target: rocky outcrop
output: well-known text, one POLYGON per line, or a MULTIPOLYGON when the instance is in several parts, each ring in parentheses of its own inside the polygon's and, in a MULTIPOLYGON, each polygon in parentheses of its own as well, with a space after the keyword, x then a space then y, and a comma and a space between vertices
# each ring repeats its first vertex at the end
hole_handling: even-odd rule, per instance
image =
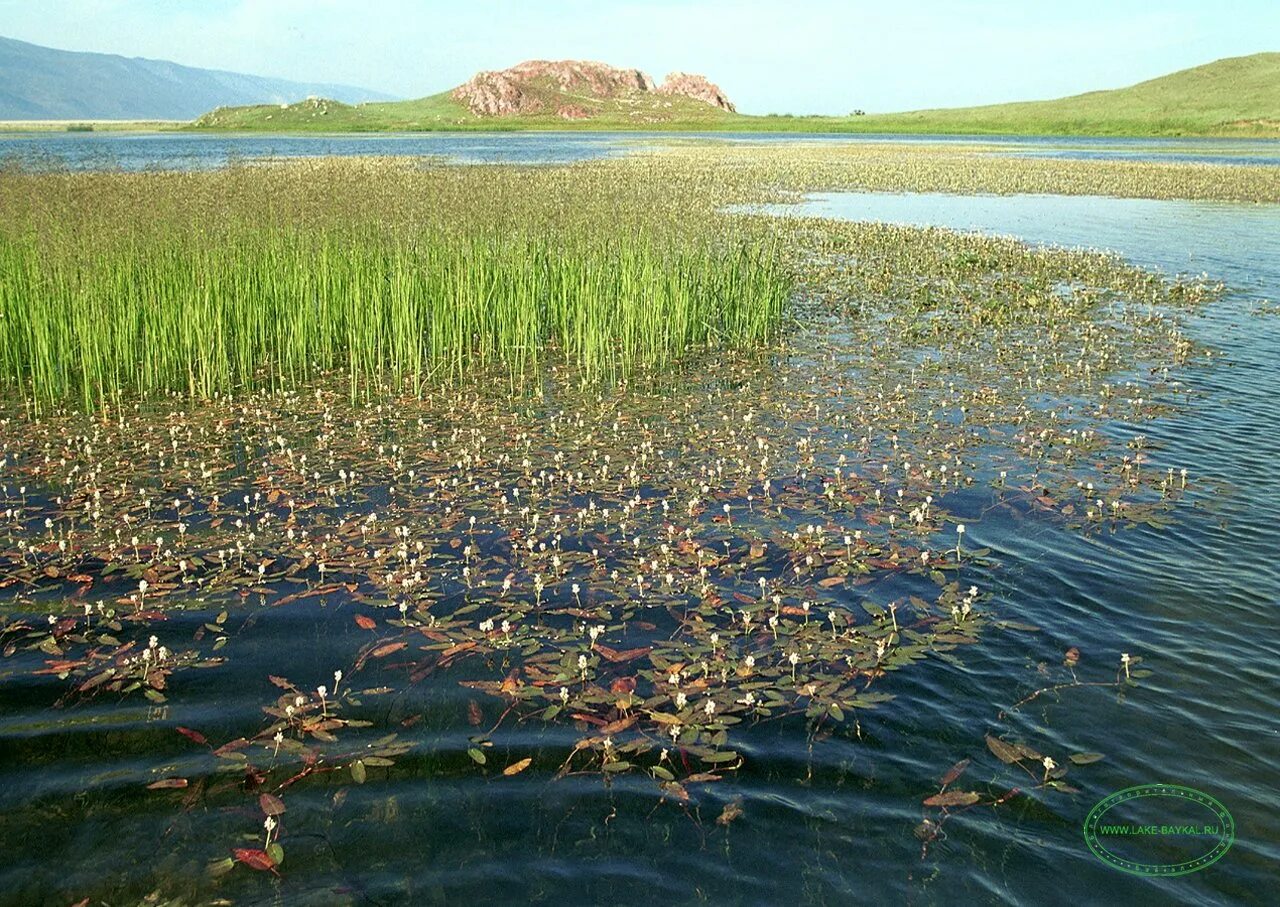
POLYGON ((682 95, 701 101, 730 112, 736 112, 736 109, 719 87, 702 75, 675 72, 668 74, 662 85, 656 90, 660 93, 670 95, 682 95))
POLYGON ((701 76, 673 72, 659 89, 650 76, 638 69, 618 68, 592 61, 555 61, 533 60, 499 71, 482 71, 450 92, 453 98, 465 104, 474 115, 491 117, 543 113, 552 105, 558 115, 567 119, 581 119, 591 116, 590 111, 577 101, 605 100, 619 98, 631 99, 648 94, 684 95, 728 111, 735 109, 718 87, 701 76))

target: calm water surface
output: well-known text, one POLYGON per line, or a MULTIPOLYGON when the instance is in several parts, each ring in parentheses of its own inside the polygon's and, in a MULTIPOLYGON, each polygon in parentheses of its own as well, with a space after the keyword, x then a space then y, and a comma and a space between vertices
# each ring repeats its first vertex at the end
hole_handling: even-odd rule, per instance
POLYGON ((528 133, 268 135, 250 134, 150 133, 0 133, 0 164, 13 160, 27 166, 87 169, 199 169, 225 166, 233 162, 276 158, 367 155, 438 157, 464 163, 563 163, 611 156, 663 141, 701 138, 748 143, 867 144, 900 143, 990 147, 1002 154, 1046 156, 1061 158, 1193 162, 1280 167, 1280 142, 1262 140, 1069 138, 977 136, 942 136, 725 133, 528 133))
MULTIPOLYGON (((982 495, 953 505, 975 544, 994 550, 997 612, 1041 627, 1040 632, 993 631, 963 653, 964 667, 935 662, 894 677, 895 702, 863 722, 862 739, 838 735, 810 747, 802 723, 764 724, 739 738, 748 763, 734 778, 702 791, 701 822, 655 805, 652 783, 628 777, 608 787, 597 778, 485 777, 466 770, 466 692, 449 677, 411 686, 387 706, 386 722, 421 712, 427 718, 404 736, 417 748, 392 781, 361 786, 318 784, 291 797, 290 862, 296 864, 280 882, 239 869, 224 892, 239 903, 902 903, 1269 903, 1280 863, 1280 528, 1273 512, 1280 497, 1280 316, 1256 312, 1258 299, 1280 299, 1280 206, 1066 198, 849 194, 813 196, 802 213, 1012 233, 1034 242, 1111 248, 1140 264, 1222 278, 1234 291, 1192 319, 1191 330, 1223 356, 1183 372, 1188 404, 1181 413, 1141 427, 1112 425, 1117 433, 1145 432, 1161 460, 1221 483, 1215 499, 1179 511, 1174 527, 1089 536, 984 508, 982 495), (1193 875, 1159 880, 1124 875, 1095 860, 1079 830, 1091 805, 1115 790, 1147 782, 1175 782, 1210 792, 1233 811, 1238 843, 1219 864, 1193 875), (984 756, 983 735, 993 730, 1052 745, 1062 752, 1101 751, 1107 759, 1070 776, 1082 792, 956 815, 925 861, 913 830, 941 772, 962 758, 984 756), (1080 647, 1082 673, 1112 670, 1122 650, 1142 655, 1155 674, 1120 698, 1108 688, 1048 697, 1000 722, 997 715, 1036 687, 1036 664, 1059 664, 1067 647, 1080 647), (711 821, 731 798, 743 797, 744 817, 724 831, 711 821), (337 819, 307 819, 342 786, 350 795, 337 819)), ((323 677, 350 652, 350 617, 272 608, 236 639, 235 684, 211 671, 184 676, 181 706, 162 718, 144 704, 103 697, 68 711, 45 707, 61 684, 0 678, 0 903, 40 903, 50 890, 89 890, 107 874, 127 881, 168 860, 166 842, 208 821, 239 828, 254 818, 181 815, 137 792, 160 757, 178 773, 203 764, 171 729, 178 722, 223 739, 260 725, 263 674, 323 677)), ((400 140, 474 155, 482 145, 543 141, 543 137, 466 137, 332 139, 375 144, 386 154, 400 140)), ((529 727, 527 746, 570 746, 575 735, 529 727)), ((156 137, 226 155, 228 139, 156 137)), ((174 615, 165 633, 193 632, 209 614, 174 615)), ((975 757, 973 787, 997 777, 975 757)), ((579 150, 599 151, 609 138, 583 135, 579 150)))

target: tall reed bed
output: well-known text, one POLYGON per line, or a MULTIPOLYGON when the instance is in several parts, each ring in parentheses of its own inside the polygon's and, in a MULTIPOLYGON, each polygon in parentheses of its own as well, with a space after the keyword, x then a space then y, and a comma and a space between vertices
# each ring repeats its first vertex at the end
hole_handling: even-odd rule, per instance
POLYGON ((0 228, 0 381, 42 407, 69 400, 90 409, 124 398, 177 391, 199 398, 256 386, 298 385, 323 373, 344 372, 353 391, 389 382, 418 389, 478 373, 520 381, 551 356, 589 381, 614 379, 635 369, 664 366, 699 348, 760 344, 778 329, 791 280, 775 245, 766 238, 714 229, 711 219, 680 222, 633 204, 630 217, 611 217, 608 197, 538 177, 523 196, 503 171, 468 173, 475 203, 465 205, 456 174, 434 182, 418 171, 355 169, 349 176, 389 200, 380 216, 357 190, 345 205, 339 189, 286 207, 267 190, 291 187, 289 169, 259 168, 255 187, 249 173, 88 177, 8 175, 0 179, 27 180, 28 204, 43 190, 63 203, 61 218, 36 209, 0 228), (413 200, 400 208, 389 180, 406 193, 437 188, 435 209, 413 200), (509 204, 484 207, 487 178, 509 204), (243 190, 217 201, 218 188, 243 190))

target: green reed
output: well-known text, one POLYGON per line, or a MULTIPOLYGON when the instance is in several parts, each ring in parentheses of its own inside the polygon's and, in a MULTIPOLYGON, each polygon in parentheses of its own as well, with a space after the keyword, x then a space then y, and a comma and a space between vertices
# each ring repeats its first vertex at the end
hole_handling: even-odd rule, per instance
MULTIPOLYGON (((353 390, 391 383, 416 390, 479 373, 519 381, 549 358, 562 362, 588 381, 617 379, 635 369, 666 366, 698 348, 751 345, 768 340, 778 327, 792 283, 775 244, 763 238, 676 227, 641 215, 610 225, 600 216, 558 216, 545 205, 528 204, 528 221, 513 229, 488 212, 465 211, 456 197, 428 220, 398 211, 384 217, 265 213, 266 223, 251 221, 252 195, 231 200, 234 216, 219 223, 175 216, 173 199, 162 200, 162 217, 146 205, 131 213, 116 196, 105 198, 104 207, 116 206, 109 221, 101 209, 64 213, 73 223, 31 216, 27 225, 0 229, 0 382, 42 407, 67 400, 92 409, 129 396, 181 393, 200 398, 261 386, 294 386, 323 373, 345 372, 353 390)), ((86 180, 108 195, 142 181, 120 175, 86 180)), ((173 178, 154 177, 159 196, 174 192, 173 178)), ((51 180, 44 184, 56 196, 62 187, 51 180)))

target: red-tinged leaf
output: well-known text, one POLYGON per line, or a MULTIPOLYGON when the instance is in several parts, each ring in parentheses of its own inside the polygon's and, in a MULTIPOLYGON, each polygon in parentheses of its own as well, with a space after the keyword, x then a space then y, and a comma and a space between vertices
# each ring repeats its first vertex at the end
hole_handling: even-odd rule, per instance
POLYGON ((966 758, 952 766, 941 778, 941 784, 945 786, 949 785, 959 778, 964 772, 970 763, 970 759, 966 758))
POLYGON ((740 592, 736 592, 732 594, 734 599, 741 603, 750 605, 756 603, 757 599, 740 592))
POLYGON ((363 614, 357 614, 354 618, 355 622, 361 629, 368 630, 372 630, 376 628, 377 624, 375 620, 363 614))
POLYGON ((612 736, 618 734, 634 725, 637 722, 639 715, 633 714, 605 725, 600 729, 600 733, 608 736, 612 736))
POLYGON ((441 660, 447 659, 456 654, 475 648, 476 644, 474 641, 467 641, 450 647, 442 652, 440 656, 441 660))
POLYGON ((651 647, 644 647, 625 650, 616 650, 604 645, 597 644, 594 649, 601 655, 608 660, 615 663, 622 663, 636 659, 647 655, 651 651, 651 647))
POLYGON ((664 792, 684 802, 688 802, 690 798, 688 791, 683 785, 673 781, 674 782, 662 782, 661 787, 664 792))
POLYGON ((273 684, 283 689, 293 689, 293 684, 288 679, 274 675, 269 675, 268 679, 273 684))
POLYGON ((259 798, 259 804, 265 815, 270 816, 278 816, 282 814, 286 811, 286 807, 283 801, 279 798, 269 793, 263 792, 259 798))
POLYGON ((378 658, 383 658, 408 647, 404 640, 385 644, 376 648, 370 653, 371 657, 378 658))
POLYGON ((831 576, 823 579, 818 582, 819 587, 828 588, 842 584, 845 580, 845 578, 841 576, 831 576))
POLYGON ((257 871, 270 871, 277 874, 275 861, 264 850, 245 848, 235 848, 232 852, 237 861, 244 864, 257 871))
POLYGON ((188 779, 184 778, 166 778, 147 785, 147 789, 154 790, 182 789, 187 787, 189 783, 188 779))
POLYGON ((180 734, 199 745, 208 745, 208 740, 203 734, 195 730, 183 726, 179 726, 174 729, 180 734))
POLYGON ((924 806, 937 807, 951 807, 971 805, 980 801, 981 797, 978 793, 971 791, 948 791, 926 798, 923 802, 924 806))
POLYGON ((220 756, 234 752, 245 748, 250 745, 250 741, 244 738, 239 738, 223 745, 213 751, 215 756, 220 756))
POLYGON ((629 694, 634 692, 637 686, 637 682, 634 676, 616 678, 610 685, 610 691, 619 694, 629 694))
POLYGON ((469 700, 467 708, 467 719, 469 724, 473 726, 479 726, 483 720, 483 713, 481 708, 475 700, 469 700))

